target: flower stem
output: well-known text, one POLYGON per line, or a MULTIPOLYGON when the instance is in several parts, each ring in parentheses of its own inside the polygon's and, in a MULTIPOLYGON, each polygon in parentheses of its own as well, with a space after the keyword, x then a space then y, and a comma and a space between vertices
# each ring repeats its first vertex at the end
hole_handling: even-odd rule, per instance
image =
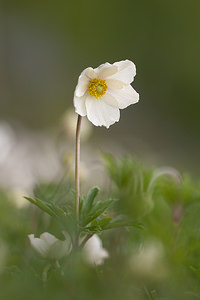
POLYGON ((82 117, 79 115, 78 115, 76 131, 76 140, 75 157, 75 181, 76 197, 75 208, 76 218, 78 222, 79 220, 79 205, 80 187, 79 176, 80 158, 80 135, 81 123, 82 117))
POLYGON ((43 283, 46 283, 48 279, 48 273, 51 268, 51 264, 49 262, 45 267, 43 271, 42 276, 43 283))
POLYGON ((83 248, 88 240, 94 235, 92 234, 88 234, 83 240, 80 246, 80 248, 83 248))
POLYGON ((57 261, 56 259, 55 264, 58 270, 59 268, 61 276, 64 276, 64 273, 62 269, 61 268, 60 264, 58 260, 57 261))

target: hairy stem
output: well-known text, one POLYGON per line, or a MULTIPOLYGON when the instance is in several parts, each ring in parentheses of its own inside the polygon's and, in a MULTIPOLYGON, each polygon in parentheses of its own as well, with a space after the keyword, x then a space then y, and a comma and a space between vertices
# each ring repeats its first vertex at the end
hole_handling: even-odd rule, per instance
POLYGON ((79 221, 79 205, 80 187, 79 177, 80 159, 80 136, 81 122, 82 118, 79 114, 78 116, 77 122, 76 135, 76 140, 75 157, 75 183, 76 195, 75 210, 77 221, 79 221))

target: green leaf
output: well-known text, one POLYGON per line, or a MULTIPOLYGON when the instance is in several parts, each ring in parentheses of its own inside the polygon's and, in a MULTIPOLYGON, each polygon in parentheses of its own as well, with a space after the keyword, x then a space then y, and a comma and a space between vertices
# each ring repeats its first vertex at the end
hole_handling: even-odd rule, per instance
POLYGON ((97 187, 95 187, 91 189, 88 194, 85 206, 85 209, 87 212, 90 211, 90 210, 92 207, 94 200, 99 192, 100 189, 97 187))
POLYGON ((103 202, 97 202, 95 206, 94 205, 90 212, 88 216, 86 216, 86 218, 82 224, 82 226, 85 226, 98 217, 105 212, 105 210, 115 201, 111 199, 112 200, 107 200, 103 202))
POLYGON ((139 229, 142 229, 143 227, 141 223, 125 219, 125 217, 123 216, 117 216, 117 217, 113 219, 111 218, 105 218, 98 220, 100 221, 94 220, 92 221, 90 225, 84 228, 82 228, 82 231, 90 232, 91 233, 95 233, 114 228, 127 227, 135 227, 139 229))
POLYGON ((58 216, 66 216, 66 212, 61 208, 55 204, 54 203, 50 203, 52 204, 49 204, 49 208, 53 208, 52 209, 56 214, 58 216))
POLYGON ((84 226, 87 224, 86 221, 90 212, 94 207, 94 201, 96 197, 99 192, 99 188, 97 187, 95 187, 91 189, 86 198, 84 195, 81 197, 79 209, 80 215, 80 224, 84 226))
POLYGON ((52 216, 57 216, 57 215, 53 209, 48 204, 43 202, 37 198, 33 199, 29 197, 23 197, 38 207, 45 212, 52 216))
POLYGON ((112 218, 104 218, 100 220, 99 221, 99 226, 101 226, 103 228, 109 224, 112 220, 112 218))
POLYGON ((104 230, 99 226, 97 225, 95 226, 91 226, 83 228, 82 227, 82 231, 86 232, 90 234, 99 233, 104 230))
POLYGON ((135 227, 139 229, 143 229, 143 225, 141 223, 127 219, 124 215, 120 215, 116 217, 115 218, 110 220, 110 222, 108 222, 103 225, 103 229, 105 230, 108 229, 124 227, 135 227))
POLYGON ((79 212, 80 218, 83 213, 83 211, 84 203, 85 203, 87 199, 85 195, 83 195, 80 199, 79 208, 79 212))
POLYGON ((95 227, 98 226, 98 222, 99 221, 95 220, 91 222, 91 227, 95 227))

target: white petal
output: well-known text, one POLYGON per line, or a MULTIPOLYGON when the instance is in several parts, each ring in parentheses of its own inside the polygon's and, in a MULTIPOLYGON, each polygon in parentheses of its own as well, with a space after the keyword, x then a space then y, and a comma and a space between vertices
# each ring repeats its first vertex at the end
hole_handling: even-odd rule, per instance
POLYGON ((124 60, 124 61, 117 62, 113 64, 113 66, 117 66, 118 70, 119 71, 108 78, 113 79, 119 80, 127 84, 129 84, 133 81, 134 77, 136 74, 136 68, 134 63, 128 60, 124 60))
POLYGON ((88 88, 90 80, 96 77, 94 70, 90 67, 84 70, 79 77, 77 86, 76 87, 75 92, 75 96, 79 97, 83 96, 88 88))
POLYGON ((53 245, 57 240, 58 242, 58 239, 54 236, 51 234, 47 232, 45 232, 40 235, 40 239, 42 240, 49 246, 53 245))
POLYGON ((121 89, 127 85, 123 82, 119 80, 111 79, 106 79, 106 83, 109 89, 121 89))
POLYGON ((91 252, 99 252, 100 249, 101 251, 102 246, 102 242, 98 235, 96 234, 94 234, 87 242, 85 245, 86 248, 88 248, 88 251, 91 252))
POLYGON ((77 113, 82 116, 85 116, 87 114, 85 104, 86 98, 88 94, 87 90, 86 92, 82 97, 78 97, 74 95, 74 99, 73 100, 75 108, 76 113, 77 113))
POLYGON ((102 246, 102 242, 100 238, 95 234, 88 240, 84 247, 84 252, 85 258, 88 263, 94 265, 92 264, 98 265, 102 264, 105 258, 108 258, 109 256, 108 252, 102 246))
POLYGON ((102 248, 98 256, 96 257, 95 262, 96 265, 100 265, 104 263, 104 259, 108 258, 109 256, 108 251, 103 248, 102 248))
POLYGON ((139 100, 139 94, 133 89, 131 85, 128 85, 123 88, 124 89, 116 90, 110 90, 106 93, 110 93, 118 102, 119 108, 122 109, 123 109, 129 106, 129 105, 137 103, 139 100))
POLYGON ((101 255, 102 259, 108 258, 109 256, 109 254, 107 250, 103 248, 101 250, 101 255))
POLYGON ((101 65, 97 68, 93 70, 98 74, 98 78, 103 80, 110 76, 111 76, 117 72, 118 70, 117 66, 111 65, 110 63, 106 63, 101 65))
POLYGON ((91 67, 87 68, 81 73, 81 75, 84 71, 84 75, 88 77, 89 79, 90 80, 95 78, 96 77, 96 73, 94 69, 91 67))
POLYGON ((90 82, 88 78, 84 76, 80 77, 79 76, 79 80, 77 85, 75 89, 75 96, 80 97, 84 95, 88 88, 89 84, 89 82, 90 82))
POLYGON ((118 102, 111 94, 107 93, 105 94, 101 97, 97 99, 94 100, 101 101, 102 101, 109 105, 113 107, 115 107, 119 108, 119 106, 118 102))
POLYGON ((44 258, 45 258, 47 254, 48 248, 47 244, 41 239, 40 238, 36 238, 35 239, 34 234, 29 234, 31 235, 28 235, 30 242, 31 245, 34 250, 44 258))
POLYGON ((48 254, 48 258, 51 259, 59 259, 68 254, 70 254, 69 253, 71 249, 71 243, 70 243, 65 240, 66 241, 57 240, 49 249, 48 254))
POLYGON ((109 128, 109 126, 118 121, 119 121, 120 115, 119 109, 117 107, 113 107, 109 105, 103 101, 101 101, 101 98, 97 99, 96 98, 92 96, 88 96, 86 99, 86 104, 87 116, 89 120, 90 121, 96 126, 104 126, 108 128, 109 128))

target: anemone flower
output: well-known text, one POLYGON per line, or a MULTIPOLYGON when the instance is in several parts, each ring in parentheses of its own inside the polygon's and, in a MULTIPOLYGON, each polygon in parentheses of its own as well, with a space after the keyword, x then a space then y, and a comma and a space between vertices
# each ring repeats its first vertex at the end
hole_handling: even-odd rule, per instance
POLYGON ((112 64, 108 63, 103 64, 94 69, 89 67, 84 70, 79 77, 77 86, 76 87, 74 95, 74 104, 76 113, 82 116, 87 116, 88 120, 92 122, 96 126, 104 126, 108 128, 111 125, 119 121, 120 115, 120 110, 138 102, 139 100, 139 94, 132 88, 131 84, 136 74, 136 68, 134 63, 129 60, 123 60, 125 61, 116 62, 112 64))
POLYGON ((36 253, 40 255, 41 257, 46 259, 57 260, 67 255, 71 250, 71 243, 70 238, 67 240, 61 241, 51 234, 47 232, 45 232, 40 235, 40 238, 35 238, 34 234, 32 234, 28 235, 32 248, 36 251, 36 253))
POLYGON ((109 257, 107 250, 102 247, 102 242, 98 235, 94 234, 87 242, 84 247, 83 249, 85 261, 89 264, 92 265, 99 265, 103 264, 104 260, 105 259, 109 257))

